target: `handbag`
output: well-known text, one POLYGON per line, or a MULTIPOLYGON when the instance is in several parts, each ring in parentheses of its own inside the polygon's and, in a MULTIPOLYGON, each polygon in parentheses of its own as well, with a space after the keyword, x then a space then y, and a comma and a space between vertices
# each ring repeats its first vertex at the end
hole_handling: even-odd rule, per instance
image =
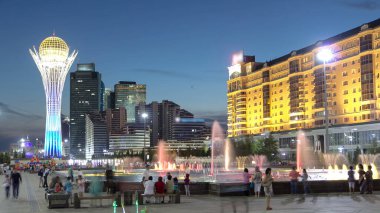
POLYGON ((253 189, 254 187, 254 182, 251 182, 250 184, 250 188, 253 189))

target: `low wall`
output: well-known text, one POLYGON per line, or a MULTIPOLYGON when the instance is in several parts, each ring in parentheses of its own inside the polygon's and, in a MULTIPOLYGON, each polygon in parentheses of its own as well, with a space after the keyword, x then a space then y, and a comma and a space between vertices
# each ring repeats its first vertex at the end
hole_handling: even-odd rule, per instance
MULTIPOLYGON (((241 183, 217 183, 199 182, 190 183, 190 188, 191 194, 196 195, 201 195, 210 194, 220 196, 240 196, 244 195, 244 191, 247 187, 241 183)), ((332 180, 328 181, 309 181, 310 193, 333 193, 348 192, 348 184, 346 180, 332 180)), ((141 182, 116 182, 117 191, 122 193, 128 191, 144 191, 144 188, 141 182)), ((273 182, 273 191, 275 195, 290 194, 290 182, 273 182)), ((380 180, 374 180, 374 191, 380 191, 380 180)), ((304 193, 303 188, 302 182, 297 182, 297 193, 304 193)), ((185 194, 184 184, 180 182, 179 187, 181 194, 185 194)), ((356 182, 355 190, 358 191, 360 186, 356 182)), ((262 188, 260 193, 264 195, 263 188, 262 188)), ((253 192, 251 189, 251 195, 253 192)))
MULTIPOLYGON (((309 187, 311 193, 331 193, 348 192, 348 182, 345 180, 332 180, 328 181, 309 181, 309 187)), ((221 196, 239 196, 244 195, 244 191, 247 187, 240 183, 210 183, 209 192, 211 194, 221 196)), ((278 195, 283 194, 290 194, 290 182, 273 182, 273 193, 278 195)), ((303 186, 302 182, 297 182, 297 193, 304 193, 303 186)), ((374 180, 374 191, 380 191, 380 180, 376 179, 378 180, 374 180)), ((359 191, 359 185, 357 182, 354 190, 359 191)), ((263 188, 262 188, 260 193, 264 195, 263 188)), ((251 189, 251 195, 253 192, 251 189)))

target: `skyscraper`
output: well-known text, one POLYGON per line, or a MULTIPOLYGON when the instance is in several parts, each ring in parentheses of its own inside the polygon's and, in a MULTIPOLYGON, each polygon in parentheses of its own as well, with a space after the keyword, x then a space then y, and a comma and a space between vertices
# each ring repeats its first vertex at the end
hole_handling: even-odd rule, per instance
POLYGON ((107 125, 105 120, 98 111, 93 113, 86 113, 85 116, 85 140, 86 144, 85 149, 85 155, 86 159, 90 160, 94 157, 102 157, 104 153, 105 150, 108 150, 108 136, 107 125))
POLYGON ((85 114, 87 113, 96 112, 100 111, 101 99, 101 74, 95 71, 95 63, 90 63, 88 64, 78 64, 76 72, 71 73, 70 86, 70 135, 71 139, 70 144, 70 153, 78 158, 84 158, 85 150, 85 114))
POLYGON ((119 83, 115 85, 115 107, 118 108, 123 107, 126 109, 127 113, 127 123, 131 123, 135 122, 135 107, 141 104, 145 104, 146 100, 146 85, 140 84, 136 84, 136 82, 122 81, 119 82, 119 83))
POLYGON ((41 74, 46 96, 46 118, 44 154, 45 157, 62 157, 62 144, 61 121, 61 107, 62 93, 66 76, 77 54, 75 50, 69 55, 69 48, 65 41, 54 35, 43 40, 39 47, 39 53, 34 47, 33 50, 29 50, 41 74))
POLYGON ((176 119, 179 119, 182 115, 186 117, 191 117, 191 113, 185 110, 181 110, 179 105, 171 101, 163 100, 161 103, 155 102, 145 105, 141 105, 136 108, 136 115, 135 115, 137 123, 142 123, 145 121, 142 117, 142 113, 147 113, 148 115, 146 122, 147 126, 151 129, 150 146, 157 146, 158 140, 164 140, 166 141, 172 139, 173 135, 173 125, 176 121, 176 119))
POLYGON ((115 107, 115 93, 111 90, 113 89, 107 88, 104 89, 103 99, 103 103, 104 103, 102 111, 104 111, 108 109, 114 109, 115 107))

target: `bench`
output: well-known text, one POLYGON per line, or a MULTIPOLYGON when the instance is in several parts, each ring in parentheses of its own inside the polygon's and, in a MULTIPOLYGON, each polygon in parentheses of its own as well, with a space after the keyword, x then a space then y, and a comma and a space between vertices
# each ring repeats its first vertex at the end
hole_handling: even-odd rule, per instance
POLYGON ((68 208, 69 206, 69 200, 70 196, 69 194, 61 193, 48 193, 47 196, 48 203, 48 207, 49 209, 56 208, 68 208))
POLYGON ((81 200, 100 200, 100 204, 102 207, 102 200, 108 199, 116 201, 117 206, 121 206, 121 197, 119 193, 113 194, 106 194, 95 196, 87 196, 79 197, 78 193, 74 193, 74 208, 80 208, 81 206, 81 200))
POLYGON ((154 195, 150 194, 141 194, 142 202, 143 205, 144 203, 144 199, 142 198, 150 198, 154 197, 155 201, 156 204, 157 198, 160 198, 159 201, 162 199, 163 199, 164 201, 165 197, 169 197, 169 200, 171 200, 170 204, 171 203, 180 203, 180 193, 176 193, 174 194, 152 194, 154 195))

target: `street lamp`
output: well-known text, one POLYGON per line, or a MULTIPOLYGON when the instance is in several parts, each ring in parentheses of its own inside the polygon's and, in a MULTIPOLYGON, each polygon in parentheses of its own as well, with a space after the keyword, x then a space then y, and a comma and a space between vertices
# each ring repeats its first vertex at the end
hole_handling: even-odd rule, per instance
POLYGON ((324 86, 324 102, 325 127, 325 154, 328 150, 329 143, 328 128, 329 123, 328 116, 328 110, 327 93, 327 89, 326 70, 326 62, 330 61, 333 57, 333 54, 331 50, 327 48, 325 48, 323 49, 317 53, 317 58, 322 61, 323 61, 323 68, 324 86))
POLYGON ((148 114, 144 112, 145 113, 141 113, 143 114, 141 115, 144 120, 144 144, 143 151, 144 161, 146 164, 146 155, 145 151, 146 145, 146 119, 148 116, 148 114))

